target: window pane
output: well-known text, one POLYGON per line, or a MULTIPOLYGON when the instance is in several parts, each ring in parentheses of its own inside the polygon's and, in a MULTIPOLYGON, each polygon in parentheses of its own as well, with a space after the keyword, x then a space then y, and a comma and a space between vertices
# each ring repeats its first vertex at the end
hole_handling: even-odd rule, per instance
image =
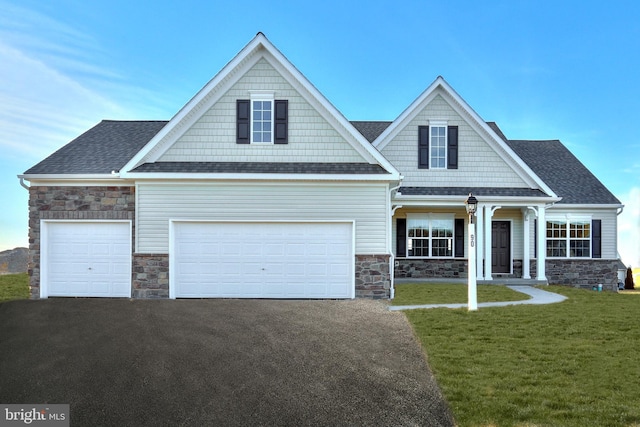
POLYGON ((446 163, 446 128, 443 126, 430 126, 430 160, 432 168, 444 168, 446 163))
POLYGON ((568 256, 575 257, 590 257, 590 240, 571 240, 570 243, 570 255, 568 256))
POLYGON ((547 257, 566 257, 566 240, 547 240, 547 257))
POLYGON ((409 250, 409 256, 428 256, 428 239, 412 239, 412 249, 409 250))
POLYGON ((253 128, 253 142, 271 142, 272 140, 271 130, 272 122, 272 101, 252 101, 253 110, 252 115, 253 120, 252 124, 253 128))
POLYGON ((432 256, 437 257, 447 257, 452 255, 452 239, 432 239, 432 256))

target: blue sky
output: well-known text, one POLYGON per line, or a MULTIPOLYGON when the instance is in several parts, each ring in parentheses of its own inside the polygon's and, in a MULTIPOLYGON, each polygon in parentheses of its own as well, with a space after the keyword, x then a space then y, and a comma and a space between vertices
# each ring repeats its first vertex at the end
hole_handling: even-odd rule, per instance
POLYGON ((27 195, 16 176, 102 119, 169 119, 260 30, 350 120, 394 120, 438 75, 442 75, 483 119, 497 122, 510 139, 560 139, 627 206, 619 218, 620 232, 619 249, 625 263, 640 266, 640 136, 634 127, 640 120, 640 3, 634 1, 377 1, 326 0, 321 2, 285 1, 179 1, 57 0, 53 2, 0 0, 0 190, 6 202, 0 212, 0 250, 27 245, 27 195))

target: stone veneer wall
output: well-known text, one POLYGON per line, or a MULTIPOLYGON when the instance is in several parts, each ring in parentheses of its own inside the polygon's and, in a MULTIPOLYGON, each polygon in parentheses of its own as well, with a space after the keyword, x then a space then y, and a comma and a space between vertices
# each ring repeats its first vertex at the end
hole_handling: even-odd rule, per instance
POLYGON ((389 265, 389 255, 356 255, 355 266, 355 293, 356 297, 360 297, 376 299, 388 299, 390 296, 391 279, 389 265))
POLYGON ((451 259, 396 259, 397 264, 395 268, 395 278, 467 278, 467 259, 459 258, 453 258, 451 259))
POLYGON ((29 190, 29 265, 28 270, 30 277, 30 298, 35 299, 39 298, 40 292, 40 221, 49 219, 54 220, 96 220, 129 220, 134 221, 135 211, 135 187, 98 186, 94 187, 48 186, 31 186, 29 190))
POLYGON ((169 254, 134 254, 132 263, 133 267, 133 279, 132 283, 133 289, 132 298, 169 298, 169 254))
POLYGON ((575 259, 547 259, 545 265, 546 271, 546 275, 550 284, 565 285, 587 289, 591 289, 599 284, 603 284, 604 290, 617 291, 617 279, 618 260, 588 259, 583 260, 575 259))

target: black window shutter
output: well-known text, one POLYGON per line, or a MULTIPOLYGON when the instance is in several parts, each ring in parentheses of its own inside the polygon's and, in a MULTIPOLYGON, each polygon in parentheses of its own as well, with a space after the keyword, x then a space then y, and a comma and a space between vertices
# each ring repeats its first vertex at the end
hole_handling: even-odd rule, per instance
POLYGON ((406 237, 406 219, 402 218, 398 218, 396 221, 396 256, 401 257, 405 257, 407 252, 406 237))
POLYGON ((288 100, 275 100, 274 103, 275 116, 274 119, 275 133, 274 144, 288 144, 288 100))
POLYGON ((448 156, 447 169, 458 169, 458 126, 448 126, 447 132, 448 134, 447 148, 448 152, 448 156))
POLYGON ((464 240, 464 219, 455 219, 454 228, 454 244, 455 252, 454 256, 460 258, 464 257, 464 249, 465 245, 464 240))
POLYGON ((601 249, 601 220, 592 220, 592 231, 591 229, 592 237, 592 258, 602 258, 601 249))
POLYGON ((236 144, 250 144, 250 100, 237 100, 237 137, 236 144))
POLYGON ((418 168, 423 169, 429 169, 429 126, 419 126, 418 151, 418 168))

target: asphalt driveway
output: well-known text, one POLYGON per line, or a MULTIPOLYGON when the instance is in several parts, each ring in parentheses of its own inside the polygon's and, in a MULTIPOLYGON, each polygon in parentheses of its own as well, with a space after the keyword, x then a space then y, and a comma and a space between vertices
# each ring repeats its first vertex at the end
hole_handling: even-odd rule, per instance
POLYGON ((388 311, 382 302, 363 300, 339 301, 54 299, 53 299, 37 301, 16 301, 0 304, 0 403, 69 403, 71 407, 71 425, 172 425, 409 425, 450 426, 453 420, 428 367, 423 353, 402 313, 388 311))

